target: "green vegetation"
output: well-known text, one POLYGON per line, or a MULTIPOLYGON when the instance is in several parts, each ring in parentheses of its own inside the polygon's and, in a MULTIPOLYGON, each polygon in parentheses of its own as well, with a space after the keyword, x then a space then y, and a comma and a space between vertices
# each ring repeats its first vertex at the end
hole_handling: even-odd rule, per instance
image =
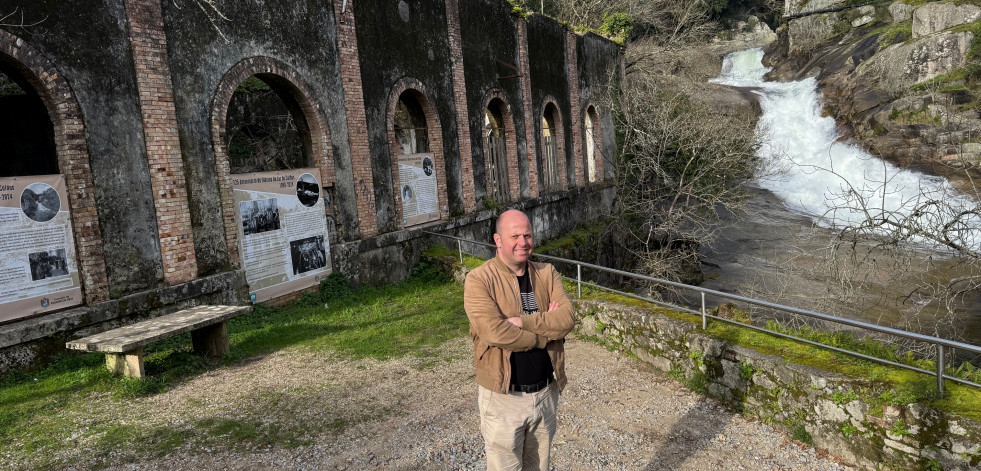
POLYGON ((878 34, 878 48, 883 49, 894 44, 898 44, 906 41, 912 38, 912 22, 908 21, 897 24, 891 24, 880 27, 872 31, 869 35, 878 34))
POLYGON ((755 372, 755 368, 751 364, 744 362, 740 362, 739 364, 740 378, 745 382, 750 382, 755 372))
MULTIPOLYGON (((137 449, 141 453, 165 454, 179 446, 246 450, 267 446, 294 447, 308 443, 316 434, 341 429, 349 424, 341 419, 297 427, 279 420, 291 414, 270 415, 271 420, 257 421, 234 416, 203 418, 191 424, 149 426, 120 422, 92 422, 92 408, 107 401, 122 411, 133 401, 166 390, 212 369, 239 364, 248 358, 283 350, 337 354, 351 358, 387 359, 406 356, 433 357, 441 343, 465 335, 468 324, 462 305, 462 287, 428 262, 415 267, 413 276, 403 282, 379 288, 369 286, 352 290, 342 275, 334 274, 321 283, 320 290, 286 306, 272 308, 257 304, 253 313, 229 321, 230 355, 218 363, 192 354, 189 334, 151 345, 145 350, 148 379, 117 378, 106 371, 102 354, 66 354, 40 371, 12 373, 0 380, 0 456, 57 456, 53 451, 84 445, 93 457, 115 450, 137 449)), ((302 407, 285 397, 258 397, 260 406, 288 412, 302 407)), ((65 464, 43 461, 39 467, 54 467, 65 464)))
POLYGON ((891 427, 890 433, 895 436, 905 436, 910 434, 909 430, 907 429, 903 419, 899 419, 894 423, 892 429, 891 427))
POLYGON ((858 427, 846 422, 841 424, 841 430, 842 434, 846 437, 851 437, 855 435, 858 431, 858 427))
POLYGON ((851 22, 847 19, 842 18, 833 25, 832 30, 832 35, 836 36, 845 34, 851 31, 852 27, 851 22))
POLYGON ((602 23, 601 32, 619 44, 624 45, 629 37, 633 22, 630 16, 624 12, 615 12, 604 15, 602 23))
POLYGON ((235 93, 246 93, 267 92, 272 90, 267 84, 256 76, 251 76, 247 78, 236 88, 235 93))
POLYGON ((940 125, 941 121, 939 116, 934 116, 929 109, 925 109, 918 111, 913 111, 906 109, 895 109, 890 112, 889 119, 901 124, 927 124, 940 125))
POLYGON ((851 390, 843 391, 837 391, 833 392, 831 396, 833 402, 837 405, 843 405, 855 400, 859 399, 860 397, 855 391, 851 390))
POLYGON ((597 244, 599 238, 603 233, 605 228, 609 226, 610 222, 609 218, 602 218, 589 222, 580 225, 566 235, 561 237, 545 241, 543 243, 536 245, 535 252, 541 254, 552 255, 567 258, 571 254, 573 249, 587 247, 597 244))
POLYGON ((482 204, 486 209, 494 211, 496 213, 500 213, 503 209, 500 203, 499 203, 493 199, 486 196, 481 197, 482 204))
MULTIPOLYGON (((710 320, 707 334, 763 353, 782 357, 787 361, 875 381, 875 387, 868 390, 838 392, 832 396, 832 400, 843 404, 855 399, 867 401, 873 411, 882 405, 903 405, 918 402, 975 420, 981 420, 981 389, 947 382, 945 396, 937 395, 936 377, 858 358, 802 343, 784 339, 741 326, 710 320)), ((848 332, 829 332, 811 328, 791 329, 771 321, 765 325, 770 330, 857 352, 911 365, 930 371, 937 369, 933 361, 916 358, 909 354, 898 354, 896 347, 867 338, 857 338, 848 332)), ((700 326, 700 317, 689 313, 671 310, 647 302, 600 290, 583 288, 583 297, 633 307, 700 326)), ((981 369, 962 365, 957 368, 948 368, 947 373, 977 382, 981 379, 981 369)), ((691 357, 697 369, 705 362, 700 355, 695 354, 691 357)), ((689 379, 689 388, 700 386, 704 378, 689 379)), ((801 436, 794 439, 807 443, 801 436)), ((788 424, 794 434, 793 424, 788 424)))
POLYGON ((18 84, 11 79, 7 75, 0 71, 0 97, 6 96, 19 95, 24 95, 25 93, 18 84))

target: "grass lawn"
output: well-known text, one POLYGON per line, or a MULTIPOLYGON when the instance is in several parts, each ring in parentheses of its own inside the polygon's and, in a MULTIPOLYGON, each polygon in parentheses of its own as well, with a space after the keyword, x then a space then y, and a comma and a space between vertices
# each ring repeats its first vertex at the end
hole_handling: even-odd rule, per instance
MULTIPOLYGON (((69 352, 40 371, 14 373, 0 379, 0 469, 10 469, 3 463, 18 463, 32 467, 51 467, 65 465, 57 457, 80 441, 95 454, 122 449, 136 449, 156 456, 190 442, 204 444, 245 442, 286 446, 304 444, 299 435, 274 424, 246 423, 235 420, 198 420, 194 428, 142 427, 125 414, 113 419, 87 419, 105 415, 90 413, 94 404, 110 401, 121 411, 138 398, 159 393, 210 370, 237 364, 255 356, 290 348, 307 353, 330 352, 352 358, 384 359, 413 355, 426 358, 444 341, 463 336, 469 327, 463 308, 463 286, 434 269, 421 265, 409 280, 380 288, 366 287, 351 291, 343 279, 334 275, 322 285, 321 290, 287 306, 273 308, 257 305, 253 313, 229 321, 230 355, 216 363, 192 354, 190 333, 151 345, 145 350, 147 379, 114 378, 104 367, 104 355, 69 352)), ((344 424, 323 424, 326 429, 344 424)))

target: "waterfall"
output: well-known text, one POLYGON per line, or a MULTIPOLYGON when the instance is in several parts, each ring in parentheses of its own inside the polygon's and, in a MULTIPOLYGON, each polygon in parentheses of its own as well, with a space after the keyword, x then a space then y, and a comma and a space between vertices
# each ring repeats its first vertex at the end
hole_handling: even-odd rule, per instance
MULTIPOLYGON (((758 183, 781 198, 792 211, 810 216, 822 226, 853 225, 864 221, 867 216, 854 209, 859 194, 872 215, 891 214, 895 217, 906 217, 928 198, 940 199, 953 206, 940 209, 938 213, 924 216, 936 221, 950 215, 960 208, 972 208, 977 205, 956 193, 946 179, 899 168, 872 155, 855 145, 840 141, 834 118, 821 116, 821 96, 814 78, 784 83, 764 81, 764 75, 770 70, 762 65, 763 51, 758 48, 729 54, 724 60, 722 74, 710 82, 741 87, 752 87, 759 96, 763 113, 757 129, 764 139, 759 154, 762 158, 779 163, 780 171, 772 176, 762 177, 758 183)), ((977 247, 977 237, 965 235, 971 242, 968 246, 977 247)))

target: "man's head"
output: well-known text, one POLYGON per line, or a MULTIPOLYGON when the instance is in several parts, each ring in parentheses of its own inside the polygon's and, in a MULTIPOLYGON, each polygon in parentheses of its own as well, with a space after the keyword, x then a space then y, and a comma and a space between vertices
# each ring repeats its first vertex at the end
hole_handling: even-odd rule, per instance
POLYGON ((497 221, 494 239, 497 246, 497 256, 513 271, 520 274, 524 272, 525 265, 532 253, 533 248, 532 229, 530 221, 523 212, 516 210, 509 210, 500 215, 497 221))

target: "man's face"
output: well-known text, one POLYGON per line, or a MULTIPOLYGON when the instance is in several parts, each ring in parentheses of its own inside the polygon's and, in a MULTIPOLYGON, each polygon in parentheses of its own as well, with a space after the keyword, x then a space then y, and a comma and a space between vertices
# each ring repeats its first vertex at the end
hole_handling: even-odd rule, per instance
POLYGON ((522 213, 512 213, 502 222, 500 232, 494 236, 495 241, 501 258, 510 267, 522 265, 530 258, 534 246, 532 236, 532 229, 529 220, 522 213))

